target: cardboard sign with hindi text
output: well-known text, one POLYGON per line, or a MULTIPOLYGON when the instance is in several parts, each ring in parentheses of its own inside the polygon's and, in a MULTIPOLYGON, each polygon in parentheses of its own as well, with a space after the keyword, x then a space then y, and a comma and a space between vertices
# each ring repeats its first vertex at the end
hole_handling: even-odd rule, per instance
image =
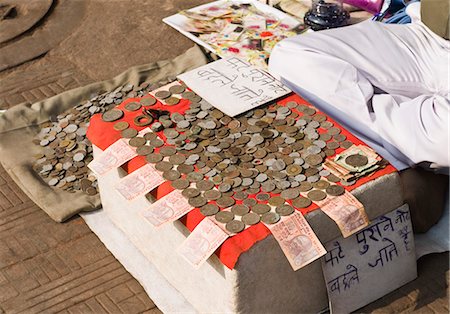
POLYGON ((255 68, 247 62, 235 57, 231 57, 216 61, 182 74, 178 76, 186 85, 212 105, 224 113, 230 116, 235 116, 286 95, 292 91, 263 70, 255 68))
POLYGON ((322 265, 332 313, 350 313, 383 296, 387 293, 400 287, 413 279, 417 276, 413 233, 408 205, 405 205, 377 218, 368 227, 345 239, 339 238, 331 241, 325 245, 327 253, 322 260, 322 265))

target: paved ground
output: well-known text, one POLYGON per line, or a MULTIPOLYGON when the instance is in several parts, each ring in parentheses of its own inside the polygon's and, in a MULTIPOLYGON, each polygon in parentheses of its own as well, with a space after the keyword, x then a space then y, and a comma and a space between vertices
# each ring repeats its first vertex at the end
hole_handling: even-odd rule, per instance
MULTIPOLYGON (((190 47, 193 43, 160 22, 161 18, 182 9, 207 1, 190 0, 150 1, 146 2, 123 0, 111 1, 105 0, 77 1, 77 10, 69 10, 70 0, 54 1, 48 14, 21 38, 0 44, 0 61, 22 60, 19 65, 13 64, 0 72, 0 109, 6 109, 24 101, 33 102, 79 86, 114 76, 131 66, 174 57, 190 47), (18 48, 12 44, 34 43, 33 35, 41 41, 40 51, 24 51, 23 45, 18 48), (50 31, 66 27, 64 31, 50 31), (72 19, 68 25, 66 19, 72 19)), ((0 166, 0 312, 13 313, 21 312, 32 313, 42 312, 99 313, 155 313, 159 311, 138 283, 115 259, 78 216, 63 224, 55 223, 24 195, 0 166)), ((385 297, 365 307, 362 312, 384 313, 421 312, 448 313, 448 296, 449 254, 445 253, 427 256, 419 260, 419 278, 385 297)))

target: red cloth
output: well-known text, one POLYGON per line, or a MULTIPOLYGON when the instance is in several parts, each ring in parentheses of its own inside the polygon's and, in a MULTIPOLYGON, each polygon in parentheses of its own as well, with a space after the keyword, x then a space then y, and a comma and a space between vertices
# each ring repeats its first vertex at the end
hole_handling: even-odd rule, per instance
MULTIPOLYGON (((231 269, 234 268, 240 255, 248 250, 257 242, 262 240, 271 233, 262 223, 250 227, 238 234, 227 239, 216 252, 217 255, 224 265, 231 269)), ((113 129, 114 123, 103 122, 100 114, 96 114, 91 118, 90 125, 88 129, 87 136, 92 143, 101 149, 104 150, 116 141, 121 138, 120 132, 113 129)), ((196 227, 204 217, 197 207, 179 220, 191 231, 196 227)), ((391 164, 370 176, 359 179, 354 185, 345 187, 346 190, 350 191, 362 185, 367 182, 396 171, 391 164)), ((117 107, 121 109, 126 113, 120 121, 126 121, 139 131, 146 127, 136 127, 133 122, 134 118, 141 114, 141 110, 130 112, 124 110, 124 106, 131 101, 139 102, 140 98, 125 99, 125 101, 117 107)), ((160 109, 172 112, 184 113, 189 107, 189 100, 182 99, 179 104, 172 106, 165 106, 159 102, 152 107, 152 109, 160 109)), ((124 165, 123 168, 130 173, 146 164, 145 157, 137 156, 124 165)), ((169 182, 165 182, 152 192, 153 196, 158 199, 169 193, 173 190, 169 182)), ((341 129, 341 133, 345 135, 347 139, 357 145, 361 144, 366 145, 342 127, 329 117, 328 120, 341 129)), ((299 104, 311 105, 298 95, 292 94, 277 102, 283 105, 290 101, 295 101, 299 104)), ((309 208, 301 209, 302 215, 319 208, 314 202, 309 208)), ((158 135, 165 140, 163 133, 159 131, 158 135)), ((335 153, 340 153, 344 149, 338 148, 335 153)))

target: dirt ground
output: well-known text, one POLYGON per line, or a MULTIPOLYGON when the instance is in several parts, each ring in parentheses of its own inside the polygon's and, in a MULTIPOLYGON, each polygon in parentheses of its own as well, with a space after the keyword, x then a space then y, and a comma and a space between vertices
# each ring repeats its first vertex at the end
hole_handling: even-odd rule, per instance
MULTIPOLYGON (((32 9, 24 7, 24 1, 10 0, 6 3, 15 3, 17 8, 16 24, 11 26, 0 21, 0 74, 0 109, 6 109, 25 101, 32 103, 70 89, 113 77, 132 66, 175 57, 192 46, 192 42, 171 28, 162 23, 161 19, 180 10, 192 7, 209 1, 189 0, 144 1, 138 0, 34 0, 32 9), (20 28, 25 32, 9 39, 3 40, 20 28)), ((140 285, 120 264, 89 229, 79 216, 63 224, 55 223, 23 193, 0 166, 0 313, 36 312, 104 313, 155 313, 159 311, 140 285)), ((388 313, 421 312, 448 313, 448 298, 449 254, 431 254, 418 261, 419 278, 362 309, 363 313, 388 313)))

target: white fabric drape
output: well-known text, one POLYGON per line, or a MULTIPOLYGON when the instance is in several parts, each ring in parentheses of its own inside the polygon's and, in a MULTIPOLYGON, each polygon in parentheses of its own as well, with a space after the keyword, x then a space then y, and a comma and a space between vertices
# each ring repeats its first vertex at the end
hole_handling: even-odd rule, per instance
POLYGON ((450 43, 436 35, 421 23, 404 25, 390 25, 371 21, 367 21, 353 26, 301 35, 281 41, 272 52, 269 63, 269 70, 271 74, 280 79, 296 92, 309 98, 317 107, 330 115, 369 144, 398 168, 402 169, 415 164, 426 163, 442 170, 449 167, 449 114, 450 110, 449 65, 450 43))

